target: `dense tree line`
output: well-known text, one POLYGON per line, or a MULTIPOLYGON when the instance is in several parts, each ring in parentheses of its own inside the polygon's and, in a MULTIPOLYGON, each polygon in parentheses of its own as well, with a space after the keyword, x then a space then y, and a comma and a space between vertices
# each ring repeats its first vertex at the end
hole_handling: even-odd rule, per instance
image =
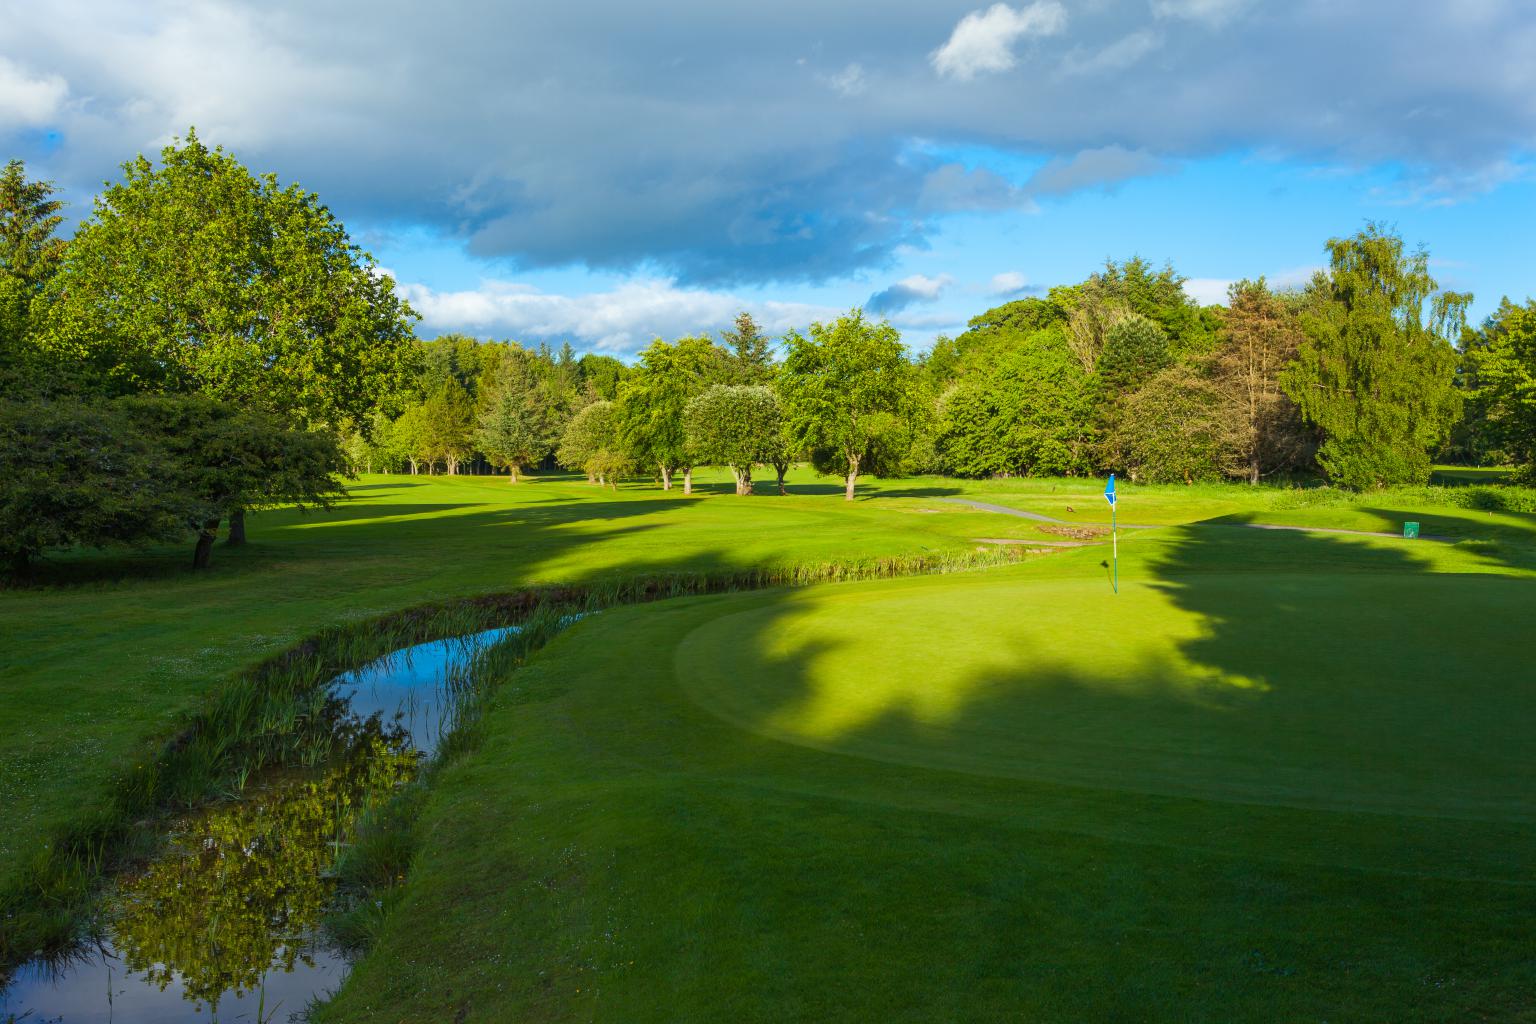
POLYGON ((188 537, 202 566, 223 523, 230 543, 242 543, 244 511, 279 504, 326 505, 346 472, 505 473, 514 485, 524 471, 566 468, 606 486, 635 475, 691 494, 695 466, 728 467, 740 494, 752 494, 757 470, 772 469, 782 494, 787 469, 799 461, 842 479, 850 501, 862 476, 919 472, 969 477, 1119 473, 1144 482, 1317 477, 1358 489, 1426 481, 1433 457, 1513 465, 1528 478, 1536 472, 1536 302, 1504 302, 1483 325, 1464 322, 1471 296, 1440 289, 1427 256, 1376 225, 1326 244, 1329 265, 1302 288, 1276 292, 1263 279, 1233 284, 1225 305, 1199 306, 1172 267, 1113 260, 1083 281, 991 308, 917 356, 892 326, 858 311, 784 335, 776 347, 746 312, 719 335, 653 340, 634 360, 452 335, 421 343, 412 335, 413 313, 315 195, 250 171, 191 132, 160 155, 130 161, 66 243, 56 191, 12 161, 0 179, 0 555, 19 568, 47 549, 188 537))

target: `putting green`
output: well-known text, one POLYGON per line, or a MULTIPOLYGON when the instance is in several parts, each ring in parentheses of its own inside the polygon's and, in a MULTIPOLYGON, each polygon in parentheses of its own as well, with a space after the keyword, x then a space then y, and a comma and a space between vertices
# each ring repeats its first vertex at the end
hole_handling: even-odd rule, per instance
POLYGON ((885 762, 1154 794, 1331 809, 1513 821, 1536 821, 1536 768, 1526 753, 1536 714, 1536 689, 1525 648, 1536 597, 1528 581, 1483 574, 1209 574, 1126 585, 1114 596, 1100 579, 1046 579, 1013 573, 821 588, 710 621, 689 634, 674 655, 678 680, 693 700, 727 722, 773 739, 885 762))

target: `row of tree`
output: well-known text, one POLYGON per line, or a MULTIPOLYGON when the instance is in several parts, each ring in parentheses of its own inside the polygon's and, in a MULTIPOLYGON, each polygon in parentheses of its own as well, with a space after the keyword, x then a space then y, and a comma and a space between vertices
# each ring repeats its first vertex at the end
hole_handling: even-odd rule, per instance
POLYGON ((996 307, 915 357, 892 326, 859 311, 785 335, 777 349, 746 313, 720 336, 653 341, 631 366, 611 357, 448 335, 423 344, 413 336, 414 313, 315 195, 247 169, 191 132, 151 161, 131 160, 67 243, 56 235, 62 213, 53 188, 11 162, 0 179, 0 555, 19 568, 44 549, 184 535, 197 538, 195 564, 205 565, 220 523, 241 543, 245 510, 274 504, 326 504, 342 471, 481 472, 567 467, 605 484, 639 473, 691 493, 695 466, 728 466, 742 495, 761 466, 783 477, 795 461, 841 477, 851 500, 860 475, 917 472, 971 477, 1119 472, 1150 482, 1316 475, 1355 489, 1426 480, 1434 456, 1517 464, 1528 476, 1536 463, 1536 303, 1504 303, 1485 324, 1464 323, 1470 296, 1442 290, 1429 274, 1429 257, 1377 225, 1327 244, 1329 266, 1303 288, 1277 293, 1262 280, 1234 284, 1225 307, 1195 304, 1172 268, 1113 261, 1084 281, 996 307))
POLYGON ((1081 283, 996 307, 971 320, 967 331, 913 358, 892 326, 857 312, 783 337, 781 361, 747 313, 717 343, 706 336, 654 341, 631 367, 605 358, 452 337, 428 343, 421 402, 352 443, 366 465, 389 468, 478 465, 510 470, 559 464, 606 483, 637 472, 689 492, 694 465, 729 466, 740 494, 751 492, 753 467, 773 467, 779 478, 797 460, 843 477, 850 498, 860 474, 936 473, 967 477, 1120 473, 1154 482, 1318 476, 1354 489, 1425 481, 1435 456, 1532 467, 1536 449, 1536 306, 1504 303, 1490 321, 1471 329, 1464 322, 1471 296, 1440 289, 1428 271, 1428 253, 1407 251, 1400 236, 1374 225, 1327 245, 1330 265, 1302 288, 1277 293, 1262 280, 1235 283, 1224 306, 1202 307, 1190 299, 1175 271, 1136 259, 1108 265, 1081 283))

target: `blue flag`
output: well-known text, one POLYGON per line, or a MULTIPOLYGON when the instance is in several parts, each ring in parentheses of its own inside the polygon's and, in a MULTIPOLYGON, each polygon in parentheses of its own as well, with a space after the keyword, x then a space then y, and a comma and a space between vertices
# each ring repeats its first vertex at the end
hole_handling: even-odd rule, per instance
POLYGON ((1111 506, 1116 505, 1115 475, 1112 473, 1109 477, 1104 494, 1106 499, 1111 506))

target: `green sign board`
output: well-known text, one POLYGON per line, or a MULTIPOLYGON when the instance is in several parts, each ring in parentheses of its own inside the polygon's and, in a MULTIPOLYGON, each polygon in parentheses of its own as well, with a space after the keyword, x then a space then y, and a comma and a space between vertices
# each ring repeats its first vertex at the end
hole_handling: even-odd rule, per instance
POLYGON ((1405 522, 1403 525, 1403 536, 1406 538, 1419 538, 1419 522, 1405 522))

